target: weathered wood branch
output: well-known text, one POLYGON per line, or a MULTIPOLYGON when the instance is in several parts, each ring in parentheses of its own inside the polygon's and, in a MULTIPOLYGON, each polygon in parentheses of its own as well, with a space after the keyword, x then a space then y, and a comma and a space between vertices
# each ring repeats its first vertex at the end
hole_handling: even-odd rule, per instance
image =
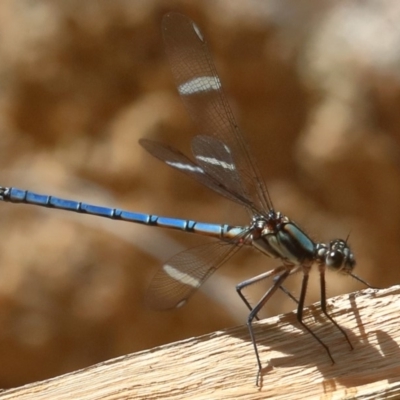
POLYGON ((321 315, 318 304, 308 308, 305 314, 308 323, 330 348, 336 364, 332 366, 325 351, 311 336, 300 329, 294 312, 263 320, 255 325, 261 357, 266 366, 263 376, 262 387, 255 387, 256 363, 247 328, 243 326, 189 339, 114 359, 71 373, 44 381, 5 391, 0 394, 0 400, 11 399, 78 399, 82 400, 105 399, 109 400, 126 399, 272 399, 348 398, 357 399, 400 398, 400 285, 379 291, 370 289, 329 299, 330 310, 335 319, 347 332, 354 347, 352 351, 341 333, 321 315))

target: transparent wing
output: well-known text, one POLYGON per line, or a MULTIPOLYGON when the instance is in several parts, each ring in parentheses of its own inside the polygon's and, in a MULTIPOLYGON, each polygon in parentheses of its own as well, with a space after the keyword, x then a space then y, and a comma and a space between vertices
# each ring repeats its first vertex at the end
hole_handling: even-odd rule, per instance
POLYGON ((241 179, 231 151, 228 146, 221 141, 212 136, 197 135, 192 141, 192 150, 198 164, 204 171, 223 187, 233 196, 233 200, 245 206, 250 212, 250 216, 258 212, 258 208, 247 194, 241 190, 237 189, 241 187, 241 179))
POLYGON ((175 255, 157 272, 152 281, 147 292, 146 298, 146 302, 151 308, 163 310, 179 307, 185 304, 189 298, 215 271, 241 248, 242 244, 239 242, 233 244, 221 241, 217 242, 204 244, 184 251, 175 255))
POLYGON ((206 43, 198 27, 187 17, 177 13, 169 13, 163 17, 163 33, 166 50, 178 90, 185 105, 200 134, 207 136, 214 136, 229 148, 240 179, 232 179, 230 190, 236 193, 240 193, 243 198, 250 198, 259 211, 273 208, 265 185, 247 145, 239 129, 223 92, 219 78, 206 43))
POLYGON ((231 193, 227 187, 211 176, 204 170, 202 166, 196 164, 180 151, 171 146, 163 144, 162 143, 146 139, 140 139, 139 142, 141 146, 147 150, 150 154, 164 162, 168 165, 182 172, 221 195, 248 208, 248 199, 242 198, 235 193, 231 193))

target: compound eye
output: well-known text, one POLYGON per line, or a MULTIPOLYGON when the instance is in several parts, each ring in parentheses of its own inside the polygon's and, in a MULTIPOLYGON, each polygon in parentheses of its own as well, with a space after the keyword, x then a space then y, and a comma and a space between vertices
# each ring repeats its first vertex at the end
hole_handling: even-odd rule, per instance
POLYGON ((338 269, 342 267, 344 260, 344 256, 342 252, 338 251, 330 251, 326 258, 326 262, 327 266, 332 267, 330 268, 338 269))

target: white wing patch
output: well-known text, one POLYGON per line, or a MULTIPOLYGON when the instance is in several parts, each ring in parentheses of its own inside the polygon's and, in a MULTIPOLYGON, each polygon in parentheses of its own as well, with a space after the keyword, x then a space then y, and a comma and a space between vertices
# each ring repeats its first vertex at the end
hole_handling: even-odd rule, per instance
POLYGON ((176 168, 180 170, 186 170, 195 172, 204 173, 203 169, 199 168, 201 167, 190 165, 191 164, 186 164, 179 162, 165 161, 166 164, 176 168))
POLYGON ((201 77, 197 77, 184 83, 178 86, 178 90, 181 95, 189 95, 197 93, 206 92, 215 90, 219 90, 221 87, 221 82, 217 76, 205 76, 201 77))
POLYGON ((210 164, 220 166, 225 169, 231 170, 235 170, 236 169, 234 164, 225 162, 217 159, 213 157, 209 157, 196 155, 196 159, 204 162, 210 164))
POLYGON ((172 278, 178 281, 183 284, 198 288, 202 282, 197 279, 181 271, 180 271, 172 266, 167 264, 166 263, 163 267, 164 272, 172 278))

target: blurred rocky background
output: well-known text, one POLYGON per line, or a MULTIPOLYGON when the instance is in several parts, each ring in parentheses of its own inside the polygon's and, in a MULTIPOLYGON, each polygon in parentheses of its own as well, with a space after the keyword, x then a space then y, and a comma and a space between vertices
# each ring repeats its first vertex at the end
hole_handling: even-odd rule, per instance
MULTIPOLYGON (((158 139, 190 152, 190 138, 196 133, 178 97, 162 44, 161 17, 172 9, 189 15, 201 28, 210 45, 224 87, 241 128, 245 132, 267 183, 276 208, 293 218, 314 239, 323 241, 347 235, 358 260, 356 273, 375 286, 383 287, 399 283, 400 235, 400 75, 400 5, 397 1, 374 2, 291 0, 233 2, 226 0, 189 1, 145 0, 86 1, 4 0, 0 4, 0 184, 119 208, 207 222, 248 224, 247 216, 239 208, 152 158, 136 142, 143 137, 158 139)), ((235 291, 235 283, 279 265, 252 249, 244 250, 227 263, 183 309, 159 313, 143 306, 144 293, 157 267, 178 251, 208 241, 202 237, 32 206, 1 203, 0 212, 0 387, 7 388, 69 372, 113 357, 244 323, 247 314, 235 291)), ((353 279, 332 273, 327 276, 328 297, 361 289, 362 285, 353 279)), ((263 317, 293 310, 296 305, 280 293, 265 308, 263 317)), ((318 274, 312 274, 307 303, 319 300, 318 274)), ((247 292, 253 302, 268 288, 268 282, 247 292)), ((288 288, 298 295, 301 276, 294 276, 288 288)), ((269 348, 263 348, 260 354, 267 359, 269 348)), ((309 322, 318 330, 318 324, 308 315, 309 322)))

